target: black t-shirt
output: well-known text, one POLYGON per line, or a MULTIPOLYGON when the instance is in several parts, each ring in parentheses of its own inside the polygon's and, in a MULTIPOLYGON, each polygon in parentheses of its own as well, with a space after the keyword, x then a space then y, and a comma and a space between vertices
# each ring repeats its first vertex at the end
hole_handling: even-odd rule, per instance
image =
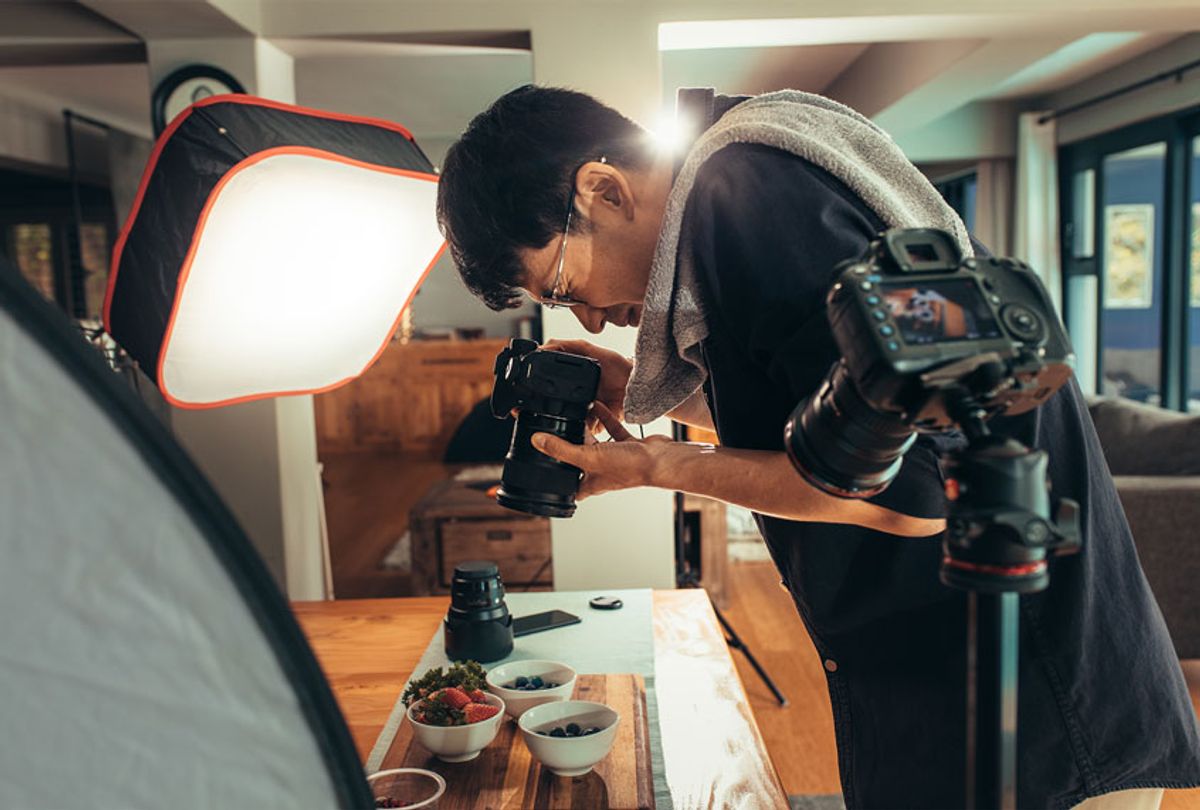
MULTIPOLYGON (((1128 528, 1080 392, 1072 382, 1037 412, 994 421, 993 429, 1049 452, 1052 493, 1081 503, 1084 553, 1052 562, 1050 589, 1021 599, 1020 737, 1019 807, 1067 807, 1095 794, 1132 787, 1200 784, 1200 749, 1192 707, 1169 637, 1136 558, 1128 528)), ((939 583, 940 537, 902 538, 852 525, 789 521, 756 515, 774 560, 825 663, 834 715, 844 793, 849 807, 959 807, 964 801, 966 596, 939 583)), ((798 403, 812 394, 838 355, 823 303, 838 262, 859 256, 884 223, 834 176, 795 156, 765 146, 740 144, 724 148, 705 163, 697 177, 685 214, 710 332, 701 347, 709 374, 705 389, 722 445, 781 452, 783 425, 798 403)), ((917 518, 943 516, 945 504, 939 453, 961 440, 953 436, 923 436, 905 456, 901 471, 890 487, 871 501, 917 518)))

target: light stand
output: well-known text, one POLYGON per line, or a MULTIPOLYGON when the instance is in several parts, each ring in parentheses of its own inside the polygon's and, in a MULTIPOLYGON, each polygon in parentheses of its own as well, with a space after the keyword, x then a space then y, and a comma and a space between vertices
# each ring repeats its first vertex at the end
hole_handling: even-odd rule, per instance
POLYGON ((984 420, 988 414, 963 392, 950 410, 968 438, 967 448, 946 455, 948 466, 947 494, 951 502, 940 575, 942 583, 968 592, 966 806, 971 810, 994 808, 1016 809, 1018 652, 1019 648, 1019 594, 1041 591, 1050 583, 1046 554, 1063 555, 1079 550, 1078 506, 1073 500, 1061 499, 1052 520, 1047 481, 1047 453, 990 433, 984 420))
MULTIPOLYGON (((687 554, 687 540, 689 532, 685 517, 683 492, 675 492, 675 571, 677 588, 694 588, 703 589, 698 572, 690 564, 687 554)), ((789 702, 731 625, 711 596, 705 591, 716 616, 723 629, 726 642, 729 647, 742 653, 771 692, 781 707, 787 707, 789 702)), ((685 439, 683 425, 672 421, 672 432, 674 440, 681 441, 685 439)))

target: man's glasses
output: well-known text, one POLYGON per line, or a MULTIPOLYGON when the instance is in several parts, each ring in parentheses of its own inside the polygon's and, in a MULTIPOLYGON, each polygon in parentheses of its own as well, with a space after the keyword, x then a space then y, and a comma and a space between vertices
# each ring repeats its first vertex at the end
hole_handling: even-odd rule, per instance
MULTIPOLYGON (((539 299, 539 303, 548 308, 567 308, 581 305, 585 303, 560 290, 565 259, 565 251, 574 207, 575 189, 574 178, 582 164, 571 175, 571 184, 566 209, 566 219, 560 243, 560 248, 557 266, 551 288, 539 299)), ((601 156, 598 161, 603 164, 607 163, 607 156, 601 156)))
POLYGON ((582 304, 583 302, 560 290, 561 278, 565 260, 565 251, 574 204, 574 186, 572 185, 571 199, 568 205, 566 220, 561 240, 557 267, 551 287, 540 299, 540 303, 548 308, 572 307, 582 304))

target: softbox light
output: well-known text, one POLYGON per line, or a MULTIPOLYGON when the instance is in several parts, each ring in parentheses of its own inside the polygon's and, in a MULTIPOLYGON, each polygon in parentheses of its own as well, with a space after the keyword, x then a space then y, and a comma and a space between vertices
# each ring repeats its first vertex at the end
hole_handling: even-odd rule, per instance
POLYGON ((133 207, 115 248, 104 310, 105 328, 156 382, 167 401, 183 407, 212 407, 274 396, 327 391, 362 374, 383 351, 416 290, 445 247, 434 218, 437 174, 408 131, 394 123, 306 109, 241 94, 204 99, 178 115, 156 142, 133 207))
POLYGON ((154 416, 68 321, 0 258, 0 496, 0 788, 2 808, 292 808, 371 807, 371 798, 353 742, 316 660, 264 564, 212 487, 154 416))

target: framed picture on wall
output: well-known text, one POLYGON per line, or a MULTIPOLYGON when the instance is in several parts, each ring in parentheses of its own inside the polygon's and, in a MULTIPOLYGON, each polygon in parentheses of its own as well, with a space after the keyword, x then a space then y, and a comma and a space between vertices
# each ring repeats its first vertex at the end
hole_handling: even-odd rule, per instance
POLYGON ((1153 294, 1154 206, 1150 204, 1121 204, 1105 206, 1105 307, 1109 309, 1143 309, 1152 306, 1153 294))
POLYGON ((1193 202, 1191 214, 1191 243, 1190 266, 1191 272, 1190 295, 1190 306, 1195 307, 1200 307, 1200 202, 1193 202))

